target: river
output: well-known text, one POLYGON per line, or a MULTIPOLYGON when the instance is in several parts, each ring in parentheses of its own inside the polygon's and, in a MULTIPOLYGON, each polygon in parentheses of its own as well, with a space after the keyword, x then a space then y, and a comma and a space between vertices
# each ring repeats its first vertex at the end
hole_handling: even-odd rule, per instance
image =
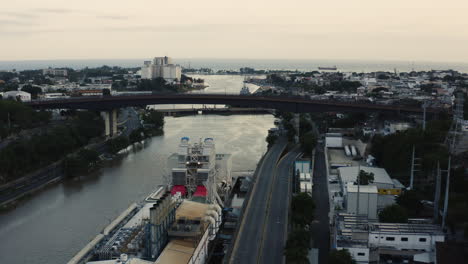
MULTIPOLYGON (((274 117, 270 115, 237 115, 231 116, 199 115, 175 118, 169 117, 165 118, 164 135, 152 138, 143 149, 130 153, 112 166, 102 168, 98 173, 76 180, 62 182, 49 187, 20 202, 15 209, 0 214, 0 236, 2 240, 0 248, 0 263, 11 264, 33 263, 38 264, 65 263, 117 216, 133 202, 141 200, 159 184, 164 182, 170 169, 166 167, 167 156, 176 151, 180 137, 187 136, 194 140, 203 137, 214 137, 218 153, 231 153, 233 157, 232 163, 233 171, 253 170, 266 149, 265 139, 269 128, 273 126, 274 117)), ((243 76, 195 76, 204 78, 209 85, 206 92, 236 92, 241 89, 243 76)))

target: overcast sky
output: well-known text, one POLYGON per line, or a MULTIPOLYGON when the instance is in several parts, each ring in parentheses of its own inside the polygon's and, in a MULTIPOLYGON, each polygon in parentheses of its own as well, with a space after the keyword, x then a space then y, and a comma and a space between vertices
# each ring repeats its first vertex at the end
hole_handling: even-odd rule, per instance
POLYGON ((178 58, 244 58, 299 59, 345 59, 468 62, 468 0, 319 0, 175 0, 171 1, 152 0, 5 0, 1 2, 0 23, 0 60, 60 59, 143 58, 166 55, 178 58))

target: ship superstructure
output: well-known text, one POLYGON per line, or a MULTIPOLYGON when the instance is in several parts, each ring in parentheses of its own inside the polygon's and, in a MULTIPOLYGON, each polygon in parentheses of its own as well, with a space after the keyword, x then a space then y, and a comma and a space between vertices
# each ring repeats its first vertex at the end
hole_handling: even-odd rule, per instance
POLYGON ((229 194, 230 186, 232 181, 230 173, 231 159, 231 154, 216 154, 215 149, 214 139, 208 138, 192 143, 187 136, 181 139, 177 153, 170 156, 169 161, 172 170, 171 176, 172 184, 161 185, 142 202, 133 204, 118 217, 67 263, 72 264, 107 264, 114 263, 125 264, 142 263, 175 264, 180 263, 201 264, 205 263, 209 255, 208 248, 210 241, 214 240, 222 223, 222 209, 223 197, 229 194))
POLYGON ((210 138, 201 139, 197 142, 191 143, 189 137, 183 137, 180 142, 178 152, 169 157, 169 164, 172 165, 172 183, 171 194, 180 193, 182 197, 195 200, 201 201, 205 200, 210 203, 217 202, 222 205, 224 198, 229 191, 232 185, 231 170, 231 154, 216 154, 214 139, 210 138))

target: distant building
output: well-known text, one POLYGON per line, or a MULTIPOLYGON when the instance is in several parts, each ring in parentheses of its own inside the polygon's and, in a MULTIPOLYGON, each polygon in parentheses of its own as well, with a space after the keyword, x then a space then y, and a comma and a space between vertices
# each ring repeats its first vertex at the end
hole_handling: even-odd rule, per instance
POLYGON ((168 57, 156 57, 151 61, 145 61, 141 69, 141 79, 155 79, 160 77, 165 79, 168 83, 169 82, 181 81, 181 66, 179 65, 173 64, 172 59, 168 57))
POLYGON ((31 101, 31 94, 23 91, 7 91, 9 92, 4 92, 2 95, 3 99, 12 99, 18 101, 26 102, 31 101))
POLYGON ((325 139, 325 146, 328 148, 342 148, 343 146, 343 141, 342 134, 340 133, 327 133, 325 139))
POLYGON ((390 122, 386 121, 385 123, 384 132, 385 135, 392 134, 402 131, 404 131, 412 127, 410 123, 404 122, 390 122))
POLYGON ((65 69, 54 69, 49 67, 49 68, 41 70, 43 71, 43 75, 47 75, 62 76, 64 77, 68 75, 68 71, 65 69))

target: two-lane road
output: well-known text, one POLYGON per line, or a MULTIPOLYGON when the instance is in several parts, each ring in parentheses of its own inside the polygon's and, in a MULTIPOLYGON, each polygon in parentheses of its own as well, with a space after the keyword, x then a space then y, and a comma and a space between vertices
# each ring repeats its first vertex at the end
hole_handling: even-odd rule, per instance
POLYGON ((286 145, 286 141, 280 141, 273 145, 269 151, 266 154, 256 173, 256 177, 254 186, 252 186, 251 194, 249 203, 245 209, 244 215, 240 224, 239 233, 234 245, 229 263, 250 264, 257 263, 259 258, 263 231, 267 212, 267 202, 273 181, 272 179, 275 172, 278 160, 286 145))
POLYGON ((287 238, 289 203, 291 195, 291 189, 293 170, 294 161, 299 154, 300 153, 299 148, 295 148, 284 156, 279 162, 276 168, 273 185, 270 195, 267 217, 264 230, 261 255, 259 263, 266 263, 270 264, 277 263, 279 264, 284 263, 284 258, 283 253, 287 238))

